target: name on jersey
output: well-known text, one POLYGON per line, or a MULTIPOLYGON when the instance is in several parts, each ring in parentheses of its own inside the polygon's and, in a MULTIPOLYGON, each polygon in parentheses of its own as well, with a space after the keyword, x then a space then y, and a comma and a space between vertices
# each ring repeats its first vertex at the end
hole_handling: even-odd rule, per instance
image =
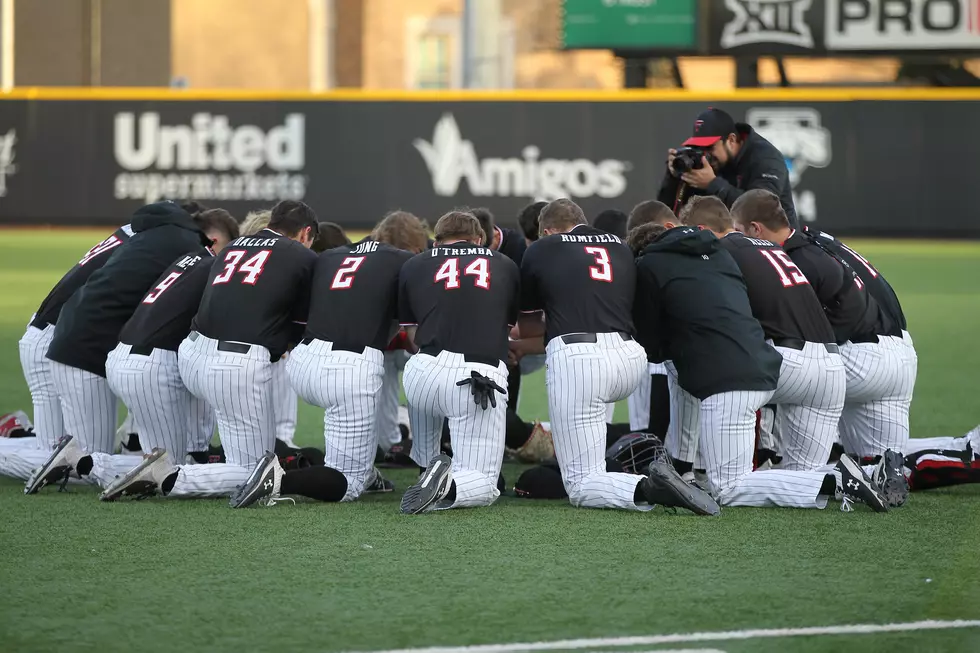
POLYGON ((194 265, 202 259, 202 256, 186 256, 176 263, 176 267, 182 268, 186 268, 190 267, 194 265))
POLYGON ((612 234, 590 235, 562 234, 560 236, 562 242, 583 243, 622 243, 620 238, 612 234))
POLYGON ((483 247, 473 246, 472 247, 458 248, 434 247, 431 251, 431 257, 448 256, 457 256, 476 255, 492 257, 495 253, 491 250, 483 247))
POLYGON ((375 241, 366 241, 357 245, 357 247, 353 249, 351 253, 358 254, 364 254, 373 252, 378 249, 379 243, 375 241))
POLYGON ((241 247, 272 247, 278 240, 278 238, 264 238, 240 237, 232 243, 234 246, 241 247))
POLYGON ((764 247, 774 247, 775 243, 765 240, 748 237, 744 237, 751 243, 757 246, 764 247))

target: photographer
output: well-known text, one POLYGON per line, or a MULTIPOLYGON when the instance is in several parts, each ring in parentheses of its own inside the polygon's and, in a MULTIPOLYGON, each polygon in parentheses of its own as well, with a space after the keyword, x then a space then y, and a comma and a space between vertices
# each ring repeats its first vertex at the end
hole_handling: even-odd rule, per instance
POLYGON ((658 196, 659 200, 677 212, 692 195, 710 195, 718 197, 729 207, 746 191, 752 189, 763 189, 776 194, 794 229, 799 227, 788 172, 783 155, 770 143, 746 124, 737 122, 727 113, 719 109, 710 108, 698 115, 695 122, 693 136, 685 141, 682 148, 668 151, 667 171, 658 196))

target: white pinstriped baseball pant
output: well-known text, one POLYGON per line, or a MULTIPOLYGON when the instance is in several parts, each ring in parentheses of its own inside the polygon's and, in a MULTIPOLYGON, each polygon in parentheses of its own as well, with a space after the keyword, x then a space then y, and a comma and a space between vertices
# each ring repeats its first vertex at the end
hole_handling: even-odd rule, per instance
POLYGON ((829 498, 819 494, 826 476, 826 472, 779 470, 752 471, 755 440, 756 410, 770 401, 773 391, 739 391, 715 394, 701 401, 700 419, 701 425, 700 454, 703 458, 711 491, 722 506, 734 506, 824 508, 829 498))
POLYGON ((493 380, 502 388, 507 388, 507 369, 502 361, 496 367, 483 363, 467 362, 462 354, 444 351, 435 356, 420 353, 413 356, 406 364, 403 377, 413 438, 411 459, 424 468, 439 453, 443 419, 448 419, 453 449, 452 474, 456 484, 456 501, 449 508, 489 506, 500 496, 497 486, 504 450, 507 394, 496 393, 496 407, 489 407, 485 410, 475 404, 470 386, 456 386, 457 381, 468 379, 473 370, 493 380))
POLYGON ((648 373, 642 377, 637 389, 627 398, 627 403, 630 427, 631 431, 646 431, 651 420, 650 407, 653 375, 666 375, 666 367, 661 363, 649 363, 648 368, 648 373))
POLYGON ((288 443, 292 443, 294 438, 298 411, 298 399, 297 394, 290 383, 286 368, 291 353, 287 353, 278 361, 272 364, 273 379, 272 383, 273 401, 273 417, 275 425, 275 437, 288 443))
POLYGON ((261 456, 274 449, 275 435, 272 388, 273 367, 268 349, 253 343, 245 354, 217 350, 219 341, 193 332, 180 345, 178 355, 179 374, 190 392, 210 405, 215 411, 219 438, 225 451, 226 463, 180 466, 171 497, 203 497, 228 496, 245 481, 261 456))
POLYGON ((325 466, 342 472, 347 480, 347 489, 342 501, 351 501, 360 496, 367 480, 372 473, 377 444, 375 417, 385 371, 383 354, 379 349, 367 348, 361 353, 333 349, 333 343, 315 339, 309 343, 297 346, 291 353, 287 367, 289 381, 299 396, 309 403, 325 409, 324 420, 325 466))
POLYGON ((570 503, 578 507, 644 510, 653 507, 635 503, 636 488, 643 475, 607 472, 605 459, 606 439, 606 404, 624 399, 634 392, 648 368, 645 350, 633 340, 625 340, 617 333, 599 333, 596 343, 566 344, 559 335, 547 344, 546 380, 551 423, 556 455, 570 503))
POLYGON ((406 365, 408 358, 407 352, 402 350, 383 351, 384 363, 384 376, 377 404, 375 426, 378 444, 386 451, 393 445, 398 444, 402 438, 398 420, 399 398, 399 373, 406 365))
POLYGON ((700 415, 700 401, 679 385, 677 369, 672 361, 665 361, 664 366, 667 373, 668 388, 670 397, 670 421, 666 438, 665 446, 669 454, 675 459, 694 464, 698 457, 698 450, 700 415))
POLYGON ((774 430, 779 434, 779 453, 783 456, 778 468, 790 470, 812 470, 826 465, 833 444, 837 438, 838 426, 843 409, 846 384, 846 374, 843 359, 839 354, 828 353, 824 344, 806 342, 802 350, 785 347, 774 347, 783 356, 777 387, 769 403, 777 405, 774 430))
POLYGON ((879 336, 879 343, 845 343, 841 348, 847 375, 847 388, 844 408, 840 423, 840 436, 846 451, 860 457, 872 457, 880 455, 887 449, 903 452, 909 437, 909 412, 917 371, 917 357, 910 336, 905 332, 903 337, 879 336))
POLYGON ((106 378, 82 369, 48 360, 53 381, 61 402, 66 433, 76 438, 82 450, 87 453, 112 453, 115 448, 115 435, 117 420, 117 398, 112 392, 106 378))

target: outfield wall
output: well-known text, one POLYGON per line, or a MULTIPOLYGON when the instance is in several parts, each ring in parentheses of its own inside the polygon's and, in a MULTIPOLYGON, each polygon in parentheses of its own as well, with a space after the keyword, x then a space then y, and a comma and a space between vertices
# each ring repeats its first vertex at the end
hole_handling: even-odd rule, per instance
POLYGON ((141 204, 164 197, 193 198, 238 214, 286 198, 308 201, 322 217, 352 227, 366 227, 391 208, 402 208, 432 219, 454 205, 486 205, 506 224, 529 199, 574 196, 591 216, 604 208, 628 208, 655 195, 663 173, 666 150, 688 136, 694 116, 707 105, 719 106, 752 124, 783 151, 789 164, 801 218, 834 232, 878 235, 980 236, 980 90, 909 90, 745 91, 723 94, 680 92, 561 92, 387 93, 352 91, 313 95, 122 89, 23 89, 0 97, 0 223, 117 224, 141 204))

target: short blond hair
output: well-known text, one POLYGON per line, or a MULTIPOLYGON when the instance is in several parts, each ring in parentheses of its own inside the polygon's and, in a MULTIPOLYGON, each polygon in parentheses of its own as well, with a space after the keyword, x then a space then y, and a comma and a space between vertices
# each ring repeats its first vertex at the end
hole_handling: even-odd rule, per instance
POLYGON ((427 230, 420 219, 413 214, 403 211, 394 211, 387 214, 378 224, 371 233, 371 238, 376 241, 388 244, 395 248, 418 253, 423 251, 427 248, 428 242, 427 230))
POLYGON ((251 236, 266 228, 271 220, 271 210, 265 210, 255 211, 248 213, 240 228, 240 232, 242 236, 251 236))
POLYGON ((732 216, 727 207, 719 198, 712 196, 693 196, 685 205, 680 212, 679 217, 681 224, 694 227, 703 226, 716 233, 723 233, 733 229, 734 223, 732 216))

